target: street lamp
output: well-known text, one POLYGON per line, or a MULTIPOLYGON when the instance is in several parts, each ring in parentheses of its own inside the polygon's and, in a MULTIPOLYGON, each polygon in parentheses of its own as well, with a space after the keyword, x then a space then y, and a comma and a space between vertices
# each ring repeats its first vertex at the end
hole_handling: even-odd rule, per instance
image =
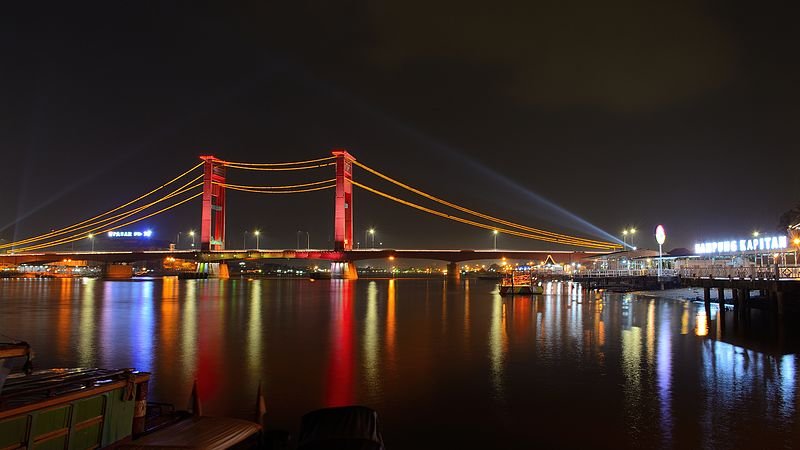
POLYGON ((191 245, 194 249, 195 245, 195 232, 194 230, 190 230, 189 233, 192 239, 192 243, 191 245))
POLYGON ((300 248, 300 239, 301 233, 305 233, 307 237, 307 245, 306 249, 309 250, 310 248, 310 233, 307 231, 298 230, 296 234, 297 242, 297 250, 301 249, 300 248))
POLYGON ((87 236, 87 237, 91 242, 91 251, 93 254, 95 250, 94 245, 95 241, 94 240, 94 234, 90 233, 87 236))
POLYGON ((497 241, 498 229, 497 231, 496 229, 492 231, 493 235, 494 247, 495 252, 497 249, 497 241))
POLYGON ((631 228, 629 231, 629 232, 631 236, 630 240, 630 244, 634 247, 631 248, 636 251, 636 247, 634 246, 633 245, 634 240, 634 236, 637 230, 635 228, 631 228))
POLYGON ((626 238, 628 234, 628 230, 626 229, 625 228, 622 232, 623 238, 623 251, 625 251, 626 245, 626 238))
POLYGON ((259 241, 260 231, 255 229, 254 234, 256 237, 256 249, 259 250, 259 241))
POLYGON ((795 247, 794 255, 795 265, 797 265, 798 264, 797 259, 797 250, 799 246, 800 248, 800 238, 794 238, 793 241, 792 241, 795 247))
MULTIPOLYGON (((758 250, 756 245, 754 245, 754 265, 758 265, 759 256, 758 254, 758 250)), ((755 239, 756 238, 760 235, 759 231, 755 230, 757 231, 753 231, 752 235, 755 239)))
POLYGON ((372 246, 371 248, 375 249, 375 230, 376 229, 372 228, 368 230, 370 234, 372 239, 372 246))
POLYGON ((177 233, 176 244, 176 248, 179 248, 180 246, 180 238, 182 233, 180 231, 177 233))

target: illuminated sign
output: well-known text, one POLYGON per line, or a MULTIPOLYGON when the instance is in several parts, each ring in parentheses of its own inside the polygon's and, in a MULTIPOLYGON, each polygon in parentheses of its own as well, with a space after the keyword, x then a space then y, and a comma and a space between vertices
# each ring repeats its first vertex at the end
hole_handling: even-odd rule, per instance
POLYGON ((106 235, 110 238, 150 238, 152 235, 152 230, 145 230, 143 231, 109 231, 106 235))
POLYGON ((720 241, 699 243, 695 244, 695 254, 716 254, 740 252, 755 251, 763 251, 782 250, 788 248, 788 241, 787 236, 775 236, 771 237, 763 237, 748 239, 720 241))
POLYGON ((656 228, 655 233, 655 237, 656 241, 659 245, 663 245, 665 241, 666 237, 665 230, 663 226, 659 224, 656 228))

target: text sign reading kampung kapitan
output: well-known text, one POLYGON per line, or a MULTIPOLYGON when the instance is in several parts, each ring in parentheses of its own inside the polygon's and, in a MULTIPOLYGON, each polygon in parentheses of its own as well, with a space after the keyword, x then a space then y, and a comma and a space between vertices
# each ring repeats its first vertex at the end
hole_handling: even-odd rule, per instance
POLYGON ((763 237, 748 239, 730 240, 699 243, 695 244, 695 254, 716 254, 755 251, 777 251, 786 249, 788 246, 788 240, 787 236, 773 236, 771 237, 763 237))

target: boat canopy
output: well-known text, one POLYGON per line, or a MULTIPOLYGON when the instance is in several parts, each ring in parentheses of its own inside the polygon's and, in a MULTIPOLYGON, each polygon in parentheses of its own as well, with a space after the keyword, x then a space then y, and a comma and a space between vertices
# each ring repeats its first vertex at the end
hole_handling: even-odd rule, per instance
POLYGON ((377 412, 364 406, 349 406, 321 409, 303 415, 298 444, 298 450, 354 449, 352 450, 383 450, 384 446, 379 424, 377 412))
POLYGON ((259 434, 261 430, 261 426, 253 422, 233 418, 200 416, 188 418, 163 429, 117 446, 118 449, 136 449, 140 450, 169 448, 174 449, 226 449, 238 445, 259 434))

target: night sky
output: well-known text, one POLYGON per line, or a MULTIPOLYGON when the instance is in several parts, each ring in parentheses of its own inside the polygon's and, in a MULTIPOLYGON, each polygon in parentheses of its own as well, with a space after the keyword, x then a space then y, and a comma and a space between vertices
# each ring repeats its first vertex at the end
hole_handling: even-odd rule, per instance
MULTIPOLYGON (((529 225, 606 240, 628 226, 637 226, 636 246, 655 247, 651 231, 661 222, 668 232, 666 248, 689 247, 697 240, 746 237, 752 230, 776 231, 779 215, 800 201, 796 159, 800 126, 800 67, 797 16, 780 4, 765 2, 636 1, 512 2, 406 0, 401 2, 348 1, 218 2, 220 6, 199 6, 205 2, 104 2, 87 8, 64 2, 60 5, 4 6, 0 19, 0 147, 4 166, 0 183, 0 239, 18 239, 66 226, 134 198, 197 163, 197 155, 209 153, 230 161, 275 162, 317 158, 343 146, 361 162, 421 189, 476 210, 529 225)), ((262 229, 262 248, 294 248, 297 230, 310 230, 311 247, 332 247, 333 190, 281 197, 229 192, 228 247, 241 247, 242 230, 262 229)), ((362 242, 366 226, 376 227, 377 241, 394 248, 491 248, 492 233, 414 211, 355 188, 355 237, 362 242)), ((199 226, 199 200, 145 223, 164 239, 199 226)), ((286 175, 229 172, 231 183, 269 185, 331 179, 332 169, 286 175)), ((554 245, 500 235, 497 247, 525 249, 550 248, 554 245)), ((399 192, 357 170, 356 179, 383 190, 399 192)), ((422 202, 409 193, 402 197, 422 202)))

